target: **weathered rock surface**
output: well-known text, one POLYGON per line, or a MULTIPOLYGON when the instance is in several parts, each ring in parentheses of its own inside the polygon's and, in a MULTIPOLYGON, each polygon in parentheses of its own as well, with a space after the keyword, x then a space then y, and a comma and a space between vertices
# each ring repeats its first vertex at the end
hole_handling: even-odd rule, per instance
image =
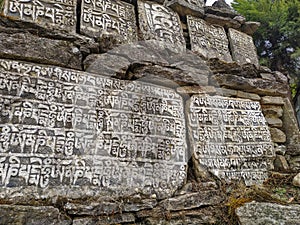
POLYGON ((237 209, 236 211, 239 221, 241 225, 246 225, 269 224, 282 224, 287 225, 291 224, 298 225, 300 224, 299 218, 300 212, 300 205, 288 205, 288 206, 271 203, 262 203, 250 202, 252 203, 247 203, 243 206, 237 209))
POLYGON ((204 0, 191 1, 189 0, 167 0, 166 2, 166 6, 170 7, 180 15, 182 16, 191 15, 198 16, 200 17, 204 15, 204 0))
POLYGON ((31 206, 9 205, 0 205, 0 224, 3 225, 10 225, 8 224, 15 225, 72 225, 72 220, 68 217, 60 212, 57 208, 44 206, 35 207, 31 206))
POLYGON ((300 173, 299 173, 293 178, 293 182, 292 182, 294 186, 300 187, 300 173))
POLYGON ((270 128, 270 131, 272 139, 275 143, 285 143, 286 141, 286 134, 284 132, 277 128, 270 128))
POLYGON ((61 40, 54 40, 52 39, 39 37, 28 32, 25 32, 21 30, 17 30, 9 30, 5 32, 0 32, 0 57, 5 58, 24 60, 34 62, 54 65, 61 66, 69 68, 77 69, 81 69, 81 65, 82 55, 79 48, 75 46, 72 42, 61 40))

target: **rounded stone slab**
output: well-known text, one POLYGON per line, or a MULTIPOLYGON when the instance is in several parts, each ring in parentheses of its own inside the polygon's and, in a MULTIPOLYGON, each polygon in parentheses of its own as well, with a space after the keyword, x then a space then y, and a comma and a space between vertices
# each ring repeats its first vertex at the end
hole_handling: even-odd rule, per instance
POLYGON ((155 195, 159 198, 170 196, 185 182, 187 162, 186 153, 185 122, 182 97, 172 89, 136 81, 125 81, 88 73, 58 67, 1 59, 0 64, 0 98, 1 115, 0 120, 0 166, 3 170, 0 175, 0 188, 1 196, 5 199, 17 199, 21 202, 26 201, 26 197, 33 196, 38 200, 42 198, 46 199, 58 196, 69 198, 82 199, 96 197, 105 194, 113 197, 138 193, 149 195, 155 195))

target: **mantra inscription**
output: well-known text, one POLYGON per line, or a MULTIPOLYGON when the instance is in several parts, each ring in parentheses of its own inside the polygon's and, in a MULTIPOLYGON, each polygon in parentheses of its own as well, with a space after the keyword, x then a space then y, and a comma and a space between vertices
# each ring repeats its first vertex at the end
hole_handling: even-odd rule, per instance
POLYGON ((180 48, 185 49, 185 43, 179 17, 176 13, 167 7, 163 6, 159 4, 148 1, 138 0, 139 21, 140 25, 141 32, 144 40, 154 39, 155 40, 164 41, 175 46, 180 48))
POLYGON ((228 31, 229 40, 232 53, 233 60, 239 63, 240 64, 244 64, 251 63, 259 67, 259 63, 255 45, 254 44, 252 37, 244 33, 231 28, 229 28, 228 31))
POLYGON ((228 42, 226 33, 223 27, 207 24, 204 20, 188 15, 187 19, 189 34, 191 42, 191 50, 200 54, 207 58, 218 58, 225 61, 231 62, 232 60, 228 47, 229 43, 228 42))
POLYGON ((188 118, 189 128, 191 132, 191 141, 193 148, 193 156, 198 165, 207 169, 219 177, 228 180, 244 180, 247 185, 262 183, 267 177, 268 170, 272 168, 272 161, 274 156, 274 152, 269 129, 263 116, 259 102, 249 100, 230 98, 215 96, 198 95, 192 97, 188 109, 188 118))
POLYGON ((128 43, 132 42, 137 41, 137 28, 135 24, 135 17, 134 6, 121 1, 115 0, 83 0, 82 4, 81 21, 80 28, 81 32, 87 35, 96 37, 104 34, 108 34, 115 35, 119 36, 122 43, 128 43))
POLYGON ((186 160, 185 126, 182 99, 176 92, 171 89, 134 81, 125 81, 57 67, 40 65, 1 59, 0 65, 0 186, 9 187, 33 185, 42 188, 65 185, 78 186, 96 186, 116 190, 127 188, 148 188, 152 191, 162 191, 168 193, 178 188, 184 181, 186 177, 186 160))
POLYGON ((28 22, 33 22, 42 26, 46 26, 49 25, 72 32, 76 33, 76 8, 77 0, 5 0, 4 9, 4 15, 18 19, 28 22))

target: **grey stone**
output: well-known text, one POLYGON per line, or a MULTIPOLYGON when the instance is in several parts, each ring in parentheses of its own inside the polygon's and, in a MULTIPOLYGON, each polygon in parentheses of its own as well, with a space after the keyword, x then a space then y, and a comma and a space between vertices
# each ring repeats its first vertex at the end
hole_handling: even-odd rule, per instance
POLYGON ((118 56, 107 53, 103 54, 94 54, 90 55, 85 59, 84 63, 84 67, 85 71, 92 73, 94 73, 108 76, 112 77, 121 76, 125 77, 127 71, 130 65, 130 62, 125 58, 121 56, 118 56))
POLYGON ((198 16, 200 17, 204 15, 204 0, 166 0, 165 3, 165 5, 171 8, 175 11, 180 15, 182 16, 191 15, 198 16))
POLYGON ((283 124, 282 120, 278 118, 275 118, 269 117, 267 115, 266 119, 269 126, 272 127, 280 128, 284 125, 283 124))
POLYGON ((250 78, 245 78, 240 76, 227 74, 217 74, 212 76, 211 77, 211 82, 217 85, 225 87, 244 91, 261 95, 273 95, 286 96, 289 92, 285 85, 281 83, 261 79, 257 78, 254 79, 250 78))
POLYGON ((80 32, 86 35, 99 38, 99 40, 103 41, 103 36, 109 36, 114 39, 116 45, 128 43, 137 41, 137 31, 135 13, 133 5, 117 0, 104 0, 102 4, 95 4, 90 1, 82 1, 81 8, 81 15, 80 32))
POLYGON ((272 140, 276 143, 285 143, 286 141, 286 134, 284 132, 277 128, 270 128, 270 132, 272 137, 272 140))
POLYGON ((139 25, 141 32, 141 36, 143 40, 148 40, 153 39, 166 42, 180 48, 182 52, 185 51, 186 47, 185 41, 183 36, 183 32, 180 24, 180 20, 178 15, 172 10, 162 5, 157 4, 150 1, 138 0, 139 25), (159 15, 160 19, 154 19, 159 15))
POLYGON ((264 113, 264 115, 271 117, 279 118, 282 117, 283 113, 283 110, 281 106, 277 105, 262 105, 262 109, 264 113))
POLYGON ((5 0, 3 11, 5 16, 10 18, 14 20, 18 20, 33 23, 49 29, 53 28, 57 28, 63 31, 76 32, 76 12, 77 0, 64 1, 56 2, 57 1, 46 0, 32 1, 34 0, 25 1, 21 1, 5 0))
POLYGON ((276 80, 275 76, 271 73, 260 73, 261 78, 264 79, 275 81, 276 81, 276 80))
POLYGON ((252 203, 247 203, 241 207, 239 207, 236 211, 239 221, 241 225, 246 225, 269 224, 282 224, 287 225, 291 224, 298 225, 300 224, 299 219, 300 209, 300 205, 281 205, 273 203, 266 203, 250 202, 252 203))
POLYGON ((203 20, 199 18, 194 17, 187 15, 187 19, 189 34, 191 42, 191 48, 193 52, 196 52, 206 58, 218 58, 225 61, 231 62, 232 60, 229 50, 228 45, 229 45, 226 33, 223 27, 215 25, 211 25, 207 23, 203 20))
POLYGON ((254 44, 252 37, 246 34, 231 28, 229 28, 228 32, 231 51, 232 53, 233 60, 238 62, 240 64, 252 63, 258 67, 259 63, 255 45, 254 44))
POLYGON ((195 193, 191 193, 175 197, 164 200, 160 203, 161 207, 162 207, 167 210, 172 211, 176 211, 192 209, 201 207, 202 206, 206 206, 217 205, 223 201, 224 199, 220 194, 219 192, 215 191, 203 191, 195 193))
POLYGON ((241 31, 251 36, 253 35, 260 26, 261 24, 260 22, 246 21, 241 27, 241 31))
POLYGON ((212 86, 181 86, 183 87, 178 87, 177 90, 178 93, 191 94, 212 94, 216 93, 216 88, 212 86))
POLYGON ((214 2, 212 6, 217 8, 224 9, 232 10, 232 8, 224 1, 226 0, 218 0, 214 2))
POLYGON ((239 98, 249 99, 257 101, 259 101, 261 98, 259 95, 251 93, 244 92, 242 91, 237 91, 237 95, 235 95, 239 98))
POLYGON ((73 220, 73 224, 71 225, 99 225, 118 224, 122 224, 133 223, 135 222, 135 218, 133 214, 125 213, 121 213, 123 214, 117 214, 108 216, 94 217, 76 218, 73 220))
POLYGON ((223 7, 222 8, 213 6, 206 6, 205 9, 205 14, 212 14, 217 16, 226 17, 232 18, 232 19, 237 16, 240 16, 236 11, 231 8, 223 7))
POLYGON ((284 145, 279 145, 275 147, 275 153, 281 155, 285 155, 285 154, 287 150, 286 146, 284 145))
POLYGON ((93 202, 86 204, 67 203, 64 207, 64 208, 69 215, 84 216, 92 216, 109 215, 122 212, 122 204, 117 202, 107 202, 100 199, 99 198, 100 202, 99 203, 93 202))
POLYGON ((237 29, 241 27, 241 24, 237 21, 233 19, 228 17, 224 17, 211 14, 205 14, 205 18, 204 18, 208 23, 218 25, 227 28, 233 28, 237 29))
POLYGON ((216 88, 217 92, 215 93, 220 96, 229 97, 237 97, 237 92, 239 91, 225 88, 216 88))
POLYGON ((284 83, 288 83, 288 77, 282 73, 278 71, 276 71, 274 72, 274 76, 275 76, 277 81, 280 82, 284 83))
POLYGON ((299 187, 300 187, 300 173, 299 173, 294 177, 292 182, 294 186, 299 187))
POLYGON ((82 56, 78 48, 72 43, 68 41, 58 40, 49 39, 36 36, 24 31, 19 30, 14 33, 10 33, 0 32, 0 57, 16 59, 23 60, 40 63, 62 66, 75 69, 81 69, 81 64, 82 56))
POLYGON ((289 170, 289 166, 287 161, 284 156, 280 155, 277 155, 274 161, 274 169, 277 171, 285 171, 289 170))
POLYGON ((273 168, 272 162, 274 157, 274 151, 270 133, 261 109, 259 102, 246 99, 232 98, 216 96, 200 95, 193 95, 187 104, 186 109, 188 127, 191 135, 189 137, 194 165, 194 171, 196 175, 201 181, 209 178, 208 171, 218 177, 227 181, 236 181, 240 180, 244 181, 247 186, 255 184, 261 184, 268 176, 268 170, 273 168), (233 115, 241 115, 237 117, 233 115))
POLYGON ((60 213, 58 209, 50 206, 45 206, 35 207, 31 206, 9 205, 0 205, 0 224, 3 225, 32 225, 72 225, 72 220, 64 214, 60 213))
POLYGON ((142 210, 149 209, 153 209, 157 204, 157 200, 155 199, 134 199, 130 198, 130 200, 125 201, 123 204, 123 211, 126 212, 136 212, 142 210))
POLYGON ((4 143, 5 149, 1 156, 1 163, 13 168, 13 172, 8 168, 0 182, 0 197, 15 203, 20 201, 24 204, 28 199, 55 201, 60 198, 75 199, 80 206, 87 199, 96 201, 101 196, 109 195, 112 199, 127 195, 139 194, 148 196, 155 195, 159 199, 171 196, 184 184, 187 174, 187 163, 185 119, 183 101, 182 97, 172 89, 136 81, 125 81, 99 75, 52 66, 10 60, 0 59, 0 80, 6 84, 13 84, 13 87, 9 85, 2 85, 0 89, 1 125, 1 135, 8 135, 12 137, 17 134, 36 140, 36 144, 19 138, 4 143), (17 114, 25 109, 33 114, 17 114), (44 171, 42 174, 35 171, 44 171))
POLYGON ((263 98, 262 96, 261 103, 261 104, 266 105, 280 105, 280 106, 284 105, 284 101, 282 97, 281 97, 265 96, 263 98))
POLYGON ((246 18, 244 16, 238 15, 239 16, 235 16, 233 19, 237 21, 242 24, 244 24, 246 22, 246 18))

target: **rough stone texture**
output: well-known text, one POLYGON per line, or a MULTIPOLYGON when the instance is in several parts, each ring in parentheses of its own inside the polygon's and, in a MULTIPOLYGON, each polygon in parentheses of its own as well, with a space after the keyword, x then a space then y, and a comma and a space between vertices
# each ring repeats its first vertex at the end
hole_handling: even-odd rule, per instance
POLYGON ((219 88, 215 89, 217 90, 216 94, 220 96, 229 97, 237 97, 237 93, 238 91, 230 89, 224 88, 219 88))
POLYGON ((140 82, 119 80, 106 77, 58 67, 33 64, 9 60, 0 60, 0 79, 1 83, 13 84, 13 88, 8 85, 0 86, 1 98, 1 110, 2 114, 0 118, 1 135, 9 136, 5 139, 1 139, 0 143, 6 149, 1 154, 0 164, 8 169, 0 175, 1 196, 12 198, 20 197, 25 198, 33 194, 35 199, 50 199, 54 196, 79 199, 94 198, 104 195, 115 197, 137 193, 148 195, 155 194, 159 198, 164 198, 173 194, 185 182, 187 161, 186 154, 185 121, 182 97, 172 89, 140 82), (36 144, 32 144, 27 138, 32 138, 36 144), (20 113, 25 110, 33 114, 20 113), (14 137, 21 134, 24 139, 14 137), (18 196, 20 188, 22 195, 18 196), (33 193, 31 187, 36 189, 33 193))
POLYGON ((169 211, 178 211, 197 208, 205 206, 216 205, 222 202, 223 199, 218 192, 212 191, 203 191, 195 193, 191 193, 184 195, 179 196, 162 201, 160 204, 163 208, 169 211))
POLYGON ((165 5, 171 8, 179 14, 179 15, 184 16, 189 15, 200 16, 200 17, 204 15, 204 0, 166 0, 165 5))
POLYGON ((169 8, 150 1, 138 0, 139 24, 143 40, 148 40, 153 39, 167 42, 177 47, 181 47, 181 50, 185 50, 186 46, 180 21, 178 14, 177 14, 169 8))
POLYGON ((246 225, 269 224, 276 224, 291 225, 289 224, 299 225, 300 205, 290 205, 288 206, 271 203, 262 203, 250 202, 252 203, 247 203, 243 206, 237 209, 236 211, 239 221, 241 225, 246 225))
POLYGON ((226 17, 217 16, 213 14, 206 14, 204 20, 211 24, 217 24, 226 28, 233 28, 237 29, 240 28, 241 24, 237 21, 233 19, 226 17))
POLYGON ((178 93, 189 94, 212 94, 216 93, 216 88, 212 86, 181 86, 183 87, 178 87, 177 90, 178 93))
POLYGON ((252 37, 246 34, 236 30, 229 28, 228 32, 231 51, 232 53, 233 60, 237 61, 240 64, 251 63, 257 66, 259 66, 258 58, 255 45, 254 44, 252 37))
MULTIPOLYGON (((283 112, 283 118, 282 116, 283 124, 283 129, 287 137, 287 154, 294 156, 300 156, 300 134, 298 124, 295 116, 295 112, 291 103, 289 99, 285 97, 284 101, 283 112)), ((292 162, 290 162, 292 169, 293 167, 297 168, 300 168, 300 161, 294 160, 292 164, 292 162)))
POLYGON ((240 76, 227 74, 217 74, 212 76, 211 77, 211 82, 212 86, 213 84, 226 87, 258 94, 261 95, 274 95, 285 96, 288 94, 288 90, 284 84, 258 78, 245 78, 240 76))
POLYGON ((117 0, 105 0, 100 4, 94 4, 94 2, 89 0, 83 0, 81 7, 81 15, 80 32, 88 36, 100 38, 98 39, 103 40, 103 35, 108 36, 115 39, 116 44, 121 44, 133 42, 137 41, 137 31, 135 14, 133 5, 117 0))
POLYGON ((277 171, 286 171, 290 168, 289 167, 288 163, 284 156, 280 155, 277 155, 274 161, 274 169, 277 171))
POLYGON ((30 206, 8 205, 0 205, 0 224, 3 225, 60 225, 72 225, 72 220, 68 217, 59 212, 58 208, 44 206, 36 207, 30 206))
POLYGON ((37 1, 31 0, 26 1, 18 0, 5 0, 3 11, 4 15, 13 19, 22 21, 31 22, 49 29, 53 27, 58 28, 63 31, 76 32, 76 8, 77 2, 76 0, 64 1, 42 0, 37 1))
POLYGON ((268 80, 276 81, 276 77, 271 73, 260 73, 261 78, 268 80))
POLYGON ((110 76, 115 76, 124 79, 137 79, 152 83, 161 84, 172 87, 178 86, 178 84, 183 85, 191 84, 196 85, 207 85, 210 72, 210 70, 204 61, 197 55, 191 52, 178 52, 170 45, 157 41, 145 41, 138 44, 133 44, 121 46, 105 54, 99 55, 91 55, 84 61, 85 71, 110 76), (114 63, 116 61, 120 62, 118 64, 114 63))
POLYGON ((107 216, 95 217, 75 218, 72 225, 100 225, 119 224, 135 223, 135 218, 133 214, 125 213, 121 213, 123 214, 119 214, 107 216))
POLYGON ((267 122, 270 127, 272 127, 281 128, 283 124, 282 120, 278 118, 266 117, 267 122))
POLYGON ((237 14, 237 12, 230 8, 226 7, 219 7, 215 5, 213 6, 206 6, 205 9, 205 14, 212 14, 217 16, 233 18, 237 16, 239 16, 239 14, 237 14))
POLYGON ((283 110, 281 106, 275 105, 262 105, 262 109, 265 115, 268 115, 273 117, 278 118, 282 117, 283 113, 283 110))
POLYGON ((247 185, 260 184, 267 178, 269 169, 273 167, 272 163, 274 156, 273 144, 269 130, 261 110, 259 102, 235 98, 230 98, 217 96, 199 95, 194 95, 188 103, 186 107, 186 113, 188 117, 188 126, 190 134, 190 139, 192 154, 196 175, 201 179, 206 178, 208 170, 219 178, 229 181, 243 180, 247 185))
POLYGON ((277 81, 280 82, 284 83, 288 83, 288 77, 282 73, 278 71, 276 71, 274 72, 274 76, 275 76, 277 81))
POLYGON ((286 141, 286 134, 282 131, 277 128, 270 128, 270 131, 272 139, 275 143, 285 143, 286 141))
POLYGON ((242 23, 241 30, 241 31, 251 36, 252 36, 259 27, 261 25, 260 22, 247 21, 247 23, 246 21, 243 25, 242 23))
POLYGON ((194 17, 188 15, 187 18, 189 34, 191 42, 191 50, 200 54, 206 58, 218 58, 218 59, 230 62, 232 61, 228 46, 229 45, 226 33, 223 27, 207 24, 204 20, 194 17))
POLYGON ((293 178, 293 182, 292 182, 294 186, 299 187, 300 187, 300 173, 299 173, 293 178))
POLYGON ((259 101, 261 98, 259 95, 251 93, 249 93, 241 91, 237 91, 237 93, 236 97, 240 98, 249 99, 256 101, 259 101))
POLYGON ((280 106, 284 105, 284 99, 281 97, 263 96, 265 97, 262 97, 261 102, 261 104, 266 105, 282 105, 280 106))
POLYGON ((42 38, 31 34, 31 33, 20 30, 14 30, 8 33, 0 32, 0 57, 24 60, 41 63, 61 66, 76 69, 81 69, 81 65, 82 55, 79 49, 72 43, 68 41, 48 39, 49 38, 42 38))

